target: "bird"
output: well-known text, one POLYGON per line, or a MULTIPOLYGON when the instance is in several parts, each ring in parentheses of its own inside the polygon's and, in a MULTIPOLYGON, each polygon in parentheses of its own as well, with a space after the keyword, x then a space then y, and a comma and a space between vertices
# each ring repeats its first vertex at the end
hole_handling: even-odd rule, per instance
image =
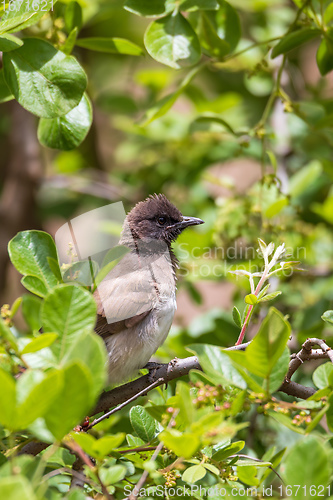
POLYGON ((176 273, 178 262, 171 245, 187 227, 205 223, 199 218, 185 216, 162 194, 155 194, 136 204, 126 217, 122 229, 119 245, 128 251, 99 284, 93 294, 97 305, 97 318, 95 330, 104 340, 108 353, 108 384, 117 385, 134 378, 147 364, 151 357, 165 340, 170 330, 176 309, 176 273))

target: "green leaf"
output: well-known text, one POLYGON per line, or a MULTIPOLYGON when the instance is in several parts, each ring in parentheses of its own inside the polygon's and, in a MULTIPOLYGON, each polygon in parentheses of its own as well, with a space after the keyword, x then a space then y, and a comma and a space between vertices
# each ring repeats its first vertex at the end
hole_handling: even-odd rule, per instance
POLYGON ((0 26, 0 34, 18 31, 20 31, 36 23, 51 9, 52 9, 57 0, 47 0, 40 2, 29 2, 18 0, 11 0, 10 3, 11 7, 6 9, 1 19, 0 26), (36 9, 36 4, 40 8, 36 9))
POLYGON ((265 216, 268 218, 272 218, 279 214, 283 209, 284 207, 289 205, 289 201, 286 197, 278 200, 273 203, 267 208, 265 212, 265 216))
POLYGON ((191 458, 196 452, 199 448, 200 444, 200 441, 197 435, 193 433, 181 432, 175 429, 167 429, 161 432, 158 437, 164 444, 168 448, 174 452, 177 456, 186 458, 191 458))
POLYGON ((18 346, 17 341, 11 330, 8 325, 4 322, 3 318, 0 315, 0 338, 4 339, 15 352, 18 352, 18 346))
POLYGON ((22 298, 22 310, 23 316, 26 322, 29 326, 32 331, 41 329, 40 314, 41 300, 33 295, 28 294, 24 294, 22 298))
POLYGON ((273 368, 281 356, 285 348, 290 335, 291 329, 289 324, 284 318, 282 314, 274 308, 270 308, 268 314, 264 320, 257 334, 254 339, 248 347, 245 352, 247 363, 247 367, 250 372, 261 377, 268 377, 272 371, 273 368))
POLYGON ((47 295, 48 291, 48 288, 46 284, 40 279, 34 276, 24 276, 21 280, 22 285, 29 291, 34 294, 38 296, 43 298, 47 295))
POLYGON ((311 40, 316 37, 318 37, 322 32, 318 29, 308 28, 304 28, 297 31, 292 32, 283 36, 283 37, 273 49, 271 58, 274 58, 282 54, 284 54, 297 47, 311 40))
POLYGON ((59 371, 63 378, 62 390, 58 393, 58 397, 54 400, 45 416, 45 421, 48 428, 52 433, 56 439, 60 440, 76 425, 86 416, 94 403, 95 398, 92 395, 93 379, 85 366, 81 363, 77 362, 73 362, 72 364, 59 371))
POLYGON ((53 344, 53 343, 59 335, 55 333, 44 333, 27 344, 20 353, 21 355, 38 351, 53 344))
POLYGON ((173 11, 175 7, 175 0, 128 0, 125 3, 124 8, 130 12, 140 16, 147 17, 158 17, 169 13, 173 11))
POLYGON ((330 451, 317 436, 309 436, 296 442, 288 451, 280 467, 280 472, 284 480, 285 484, 292 485, 303 485, 297 492, 293 488, 293 498, 301 498, 305 500, 313 498, 313 489, 321 485, 325 487, 329 484, 330 477, 332 470, 330 455, 330 451))
POLYGON ((219 450, 214 454, 213 453, 212 459, 219 462, 224 460, 230 456, 230 455, 234 455, 236 454, 243 449, 245 445, 245 441, 238 441, 226 446, 219 450))
POLYGON ((322 76, 324 76, 328 73, 333 69, 333 41, 327 37, 322 40, 317 51, 316 57, 317 65, 322 76))
POLYGON ((103 52, 114 54, 122 54, 127 55, 140 56, 144 54, 143 50, 136 44, 126 39, 120 38, 111 38, 93 37, 88 38, 81 38, 77 39, 75 45, 84 48, 89 49, 94 51, 103 52))
POLYGON ((79 31, 77 27, 75 27, 69 34, 63 47, 62 46, 62 50, 66 55, 70 55, 74 48, 79 31))
POLYGON ((179 13, 172 14, 152 22, 148 27, 145 33, 144 40, 145 45, 148 52, 152 58, 159 62, 176 69, 183 67, 194 65, 199 61, 201 53, 200 44, 196 34, 191 26, 185 18, 179 13))
POLYGON ((234 305, 232 313, 233 319, 236 325, 240 328, 242 327, 242 325, 241 316, 239 311, 237 307, 235 306, 234 305))
POLYGON ((61 283, 62 282, 62 278, 58 260, 51 257, 47 257, 47 260, 50 268, 53 273, 58 281, 59 282, 61 283))
POLYGON ((126 476, 127 472, 127 468, 123 465, 111 465, 113 466, 107 468, 102 466, 99 470, 99 474, 102 482, 107 486, 117 483, 122 480, 126 476))
POLYGON ((39 290, 39 294, 42 296, 42 291, 48 290, 57 284, 57 280, 50 268, 47 258, 50 257, 57 259, 57 254, 54 242, 49 234, 41 231, 24 231, 19 233, 9 242, 8 249, 10 258, 13 264, 21 274, 31 276, 38 279, 21 280, 25 287, 27 282, 35 286, 39 290))
POLYGON ((324 321, 330 324, 333 324, 333 310, 328 310, 324 312, 324 313, 321 317, 324 321))
POLYGON ((92 389, 93 395, 97 397, 101 392, 107 381, 107 377, 108 355, 105 344, 102 338, 93 332, 86 331, 82 331, 77 334, 73 340, 73 342, 67 350, 62 360, 62 364, 66 364, 72 361, 80 361, 86 365, 94 381, 94 384, 92 389))
POLYGON ((190 12, 202 10, 218 10, 219 8, 219 3, 215 0, 181 0, 180 2, 179 9, 182 11, 188 11, 190 12))
POLYGON ((5 34, 1 36, 0 37, 0 51, 5 52, 7 52, 15 49, 23 45, 23 41, 19 38, 9 34, 5 34))
POLYGON ((80 103, 87 84, 87 78, 84 71, 74 57, 66 55, 44 40, 35 38, 25 38, 23 46, 13 51, 5 53, 3 57, 4 74, 7 85, 19 103, 26 109, 37 116, 49 118, 65 115, 80 103))
POLYGON ((31 484, 25 476, 16 474, 16 475, 9 476, 0 478, 0 498, 8 500, 37 500, 37 498, 33 491, 31 484))
POLYGON ((10 429, 13 429, 12 425, 14 421, 15 416, 16 402, 16 389, 15 382, 12 376, 7 373, 7 372, 0 368, 0 385, 1 389, 0 408, 0 423, 4 426, 10 429))
POLYGON ((294 432, 304 435, 306 431, 302 428, 293 424, 292 423, 291 418, 284 414, 268 410, 267 413, 270 417, 277 421, 278 423, 283 425, 294 432))
POLYGON ((245 303, 249 304, 250 305, 254 305, 258 302, 258 298, 253 294, 247 294, 244 299, 245 303))
POLYGON ((250 465, 248 466, 242 466, 239 468, 237 468, 237 475, 240 481, 241 481, 247 485, 252 486, 257 486, 259 485, 259 481, 257 477, 257 469, 254 465, 250 465))
POLYGON ((281 291, 278 291, 271 293, 264 296, 260 299, 259 298, 258 302, 266 302, 272 300, 278 296, 282 294, 282 292, 281 291))
POLYGON ((221 351, 220 347, 201 344, 192 344, 186 348, 198 356, 200 364, 205 373, 214 380, 217 384, 226 385, 232 385, 244 389, 246 388, 246 384, 243 378, 232 364, 227 354, 221 351))
POLYGON ((312 376, 314 385, 320 389, 322 389, 329 386, 333 388, 333 365, 331 362, 327 362, 317 367, 312 376))
POLYGON ((71 1, 67 6, 65 12, 64 18, 65 22, 65 26, 68 33, 71 33, 73 29, 77 28, 78 32, 81 29, 82 25, 82 9, 79 3, 75 1, 71 1))
POLYGON ((216 15, 216 20, 218 28, 217 31, 218 35, 226 41, 229 45, 231 52, 236 48, 240 40, 241 36, 241 26, 239 16, 236 10, 228 3, 224 1, 221 6, 216 15))
POLYGON ((190 392, 190 388, 188 384, 182 381, 178 381, 177 383, 175 401, 177 408, 179 408, 179 412, 177 416, 176 422, 180 422, 182 426, 186 427, 191 425, 194 419, 194 410, 192 402, 192 398, 190 392))
POLYGON ((223 119, 216 115, 209 114, 205 114, 198 117, 192 122, 191 127, 192 129, 196 123, 216 123, 220 125, 233 135, 238 137, 239 133, 236 133, 234 129, 223 119))
MULTIPOLYGON (((290 352, 288 347, 285 347, 283 352, 279 359, 274 366, 271 372, 269 377, 269 381, 268 390, 271 394, 277 391, 280 387, 284 380, 289 368, 290 358, 290 352)), ((263 380, 262 385, 265 389, 267 388, 263 380)))
POLYGON ((60 389, 62 381, 59 372, 55 370, 45 373, 28 370, 19 378, 17 385, 17 405, 15 411, 15 416, 13 420, 14 429, 23 429, 27 427, 39 417, 43 417, 57 397, 60 389))
POLYGON ((138 405, 131 408, 130 413, 130 418, 131 424, 134 430, 138 436, 146 442, 150 442, 154 438, 156 430, 156 423, 154 418, 147 413, 143 407, 138 405))
POLYGON ((333 394, 331 394, 328 399, 329 408, 327 410, 326 415, 326 419, 328 427, 331 432, 333 432, 333 394))
POLYGON ((74 149, 80 145, 87 135, 92 123, 92 109, 90 101, 87 95, 84 94, 79 105, 64 115, 53 118, 41 118, 38 127, 38 138, 41 144, 47 147, 67 151, 74 149))
POLYGON ((7 102, 14 99, 14 97, 9 89, 4 77, 4 71, 2 68, 0 71, 0 103, 7 102))
POLYGON ((192 484, 193 484, 201 479, 205 476, 207 471, 206 470, 203 466, 199 464, 200 465, 195 465, 190 467, 186 469, 182 476, 182 481, 192 484))
POLYGON ((202 23, 201 24, 201 33, 202 31, 201 43, 202 47, 208 51, 211 55, 218 59, 221 59, 230 52, 230 47, 229 43, 219 37, 215 29, 208 16, 203 12, 201 14, 202 23))
POLYGON ((52 350, 60 361, 63 358, 67 350, 76 340, 80 335, 83 330, 91 330, 94 328, 96 319, 96 304, 92 295, 86 290, 73 285, 57 285, 46 297, 42 306, 41 313, 41 318, 44 330, 58 333, 59 337, 56 343, 52 345, 52 350))
POLYGON ((98 460, 102 460, 114 450, 120 446, 124 440, 125 436, 125 433, 119 433, 112 435, 105 436, 99 439, 94 438, 92 435, 84 433, 74 433, 74 431, 71 435, 76 442, 80 445, 85 452, 93 457, 98 460))

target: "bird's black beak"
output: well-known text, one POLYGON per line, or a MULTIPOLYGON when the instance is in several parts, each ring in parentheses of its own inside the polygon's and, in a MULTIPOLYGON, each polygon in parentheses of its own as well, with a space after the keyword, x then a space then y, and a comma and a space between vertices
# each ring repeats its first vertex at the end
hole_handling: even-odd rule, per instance
POLYGON ((204 223, 204 221, 198 218, 194 217, 189 217, 183 216, 182 221, 176 223, 166 228, 169 229, 180 229, 182 230, 190 226, 199 225, 204 223))

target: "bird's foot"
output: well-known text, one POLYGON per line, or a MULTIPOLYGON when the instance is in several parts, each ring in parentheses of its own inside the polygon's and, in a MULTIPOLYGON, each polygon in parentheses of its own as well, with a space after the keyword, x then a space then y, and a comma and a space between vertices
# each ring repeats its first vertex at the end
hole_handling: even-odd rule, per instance
POLYGON ((148 376, 148 380, 151 384, 152 383, 155 381, 155 377, 157 369, 164 365, 162 364, 164 363, 151 362, 149 362, 142 368, 147 369, 148 369, 149 373, 148 376))

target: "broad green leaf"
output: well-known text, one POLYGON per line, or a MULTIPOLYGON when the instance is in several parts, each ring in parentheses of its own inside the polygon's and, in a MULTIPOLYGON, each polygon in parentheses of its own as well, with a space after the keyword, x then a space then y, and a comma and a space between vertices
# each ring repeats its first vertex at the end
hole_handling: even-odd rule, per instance
POLYGON ((234 367, 245 382, 247 387, 253 391, 259 393, 263 391, 262 386, 248 373, 247 369, 247 363, 246 356, 245 352, 235 351, 230 351, 224 350, 224 352, 230 359, 233 367, 234 367))
POLYGON ((79 104, 65 115, 52 118, 41 118, 38 127, 38 138, 41 144, 47 147, 67 151, 74 149, 82 143, 88 133, 92 123, 92 109, 90 101, 87 95, 84 94, 79 104))
POLYGON ((318 37, 322 32, 318 29, 308 28, 304 28, 297 31, 292 32, 283 36, 276 46, 272 49, 272 59, 279 55, 284 54, 297 47, 311 40, 316 37, 318 37))
POLYGON ((45 421, 48 428, 52 433, 56 439, 60 440, 86 416, 94 403, 94 399, 92 396, 93 379, 85 366, 82 363, 74 362, 59 371, 63 379, 63 388, 59 392, 57 398, 54 400, 45 416, 45 421))
POLYGON ((58 260, 51 257, 47 257, 47 260, 49 264, 49 266, 51 270, 55 276, 57 278, 58 282, 62 283, 62 278, 58 260))
POLYGON ((192 424, 194 417, 194 411, 191 394, 190 393, 190 388, 188 384, 182 381, 178 381, 177 383, 175 400, 177 408, 179 408, 179 412, 177 416, 176 422, 180 422, 182 426, 186 427, 192 424))
POLYGON ((7 373, 7 372, 0 368, 0 385, 1 389, 0 406, 0 423, 4 426, 10 429, 14 429, 12 425, 14 421, 15 416, 16 404, 16 389, 15 382, 12 376, 7 373))
POLYGON ((324 321, 330 324, 333 324, 333 310, 326 310, 321 317, 324 321))
MULTIPOLYGON (((269 385, 268 389, 271 394, 277 391, 280 387, 283 382, 288 371, 290 359, 290 352, 288 347, 285 347, 284 351, 277 362, 274 366, 269 376, 269 385)), ((263 382, 262 384, 265 390, 267 389, 267 385, 263 382)))
POLYGON ((158 17, 169 13, 173 11, 175 7, 175 0, 127 0, 125 3, 124 8, 130 12, 140 16, 147 17, 158 17))
POLYGON ((127 472, 127 467, 123 465, 113 465, 109 467, 101 467, 99 470, 99 474, 102 482, 107 486, 117 483, 122 480, 126 476, 127 472))
POLYGON ((317 367, 312 376, 314 385, 320 389, 322 389, 328 386, 329 386, 333 387, 333 365, 331 362, 327 362, 317 367))
POLYGON ((121 54, 128 55, 139 56, 144 54, 143 50, 136 44, 126 39, 118 38, 112 38, 93 37, 89 38, 81 38, 77 39, 75 45, 84 48, 89 49, 94 51, 103 52, 114 54, 121 54))
POLYGON ((258 302, 258 298, 253 294, 247 294, 244 299, 245 303, 250 305, 254 305, 258 302))
MULTIPOLYGON (((240 481, 241 481, 247 485, 252 486, 257 486, 259 485, 259 481, 257 477, 257 469, 254 465, 250 465, 248 466, 242 466, 238 468, 237 469, 237 475, 240 481)), ((238 466, 238 461, 237 464, 238 466)))
POLYGON ((241 316, 239 311, 237 307, 235 306, 234 305, 232 313, 233 319, 236 325, 240 328, 242 327, 242 325, 241 316))
POLYGON ((306 434, 308 434, 312 432, 315 428, 322 420, 325 415, 328 411, 330 407, 329 403, 328 405, 327 403, 320 411, 316 413, 311 422, 307 425, 306 430, 306 434))
POLYGON ((167 429, 161 432, 158 437, 164 444, 168 448, 176 454, 177 456, 185 458, 191 458, 198 450, 200 445, 200 441, 196 434, 192 433, 182 433, 175 429, 167 429))
MULTIPOLYGON (((42 296, 42 290, 49 289, 57 284, 57 280, 50 268, 47 257, 51 257, 57 260, 57 255, 55 245, 50 235, 41 231, 24 231, 19 233, 9 242, 8 249, 10 258, 13 264, 20 273, 24 275, 31 276, 38 279, 41 283, 38 287, 42 296)), ((27 280, 38 284, 36 280, 27 280)), ((28 282, 23 280, 24 285, 28 282)))
POLYGON ((247 362, 247 367, 250 372, 261 377, 268 377, 277 361, 281 356, 285 348, 290 335, 290 326, 281 313, 274 308, 270 308, 270 309, 259 330, 254 339, 245 351, 247 362))
POLYGON ((2 68, 0 71, 0 103, 7 102, 14 99, 14 97, 9 89, 4 77, 4 71, 2 68))
POLYGON ((161 422, 163 419, 164 414, 165 414, 168 407, 168 405, 154 405, 152 406, 146 406, 145 408, 146 412, 159 422, 161 422))
POLYGON ((214 27, 209 18, 206 14, 202 12, 202 16, 201 31, 202 34, 201 39, 201 43, 202 47, 206 50, 214 57, 218 59, 221 59, 230 52, 230 46, 228 42, 220 38, 217 33, 214 27))
POLYGON ((324 18, 325 24, 329 24, 332 21, 333 17, 333 4, 331 3, 329 3, 326 8, 324 14, 324 18))
POLYGON ((317 65, 322 76, 324 76, 328 73, 333 69, 333 40, 327 37, 322 40, 317 51, 316 57, 317 65))
POLYGON ((75 360, 83 362, 89 370, 94 381, 94 384, 92 389, 93 393, 96 397, 100 394, 107 381, 107 374, 108 356, 103 339, 95 333, 87 331, 80 331, 75 337, 72 344, 67 350, 62 360, 62 364, 66 364, 70 361, 75 361, 75 360))
POLYGON ((21 355, 38 351, 53 344, 53 343, 59 335, 55 333, 44 333, 46 334, 42 334, 27 344, 20 353, 21 355))
POLYGON ((39 298, 34 296, 30 294, 24 294, 22 298, 22 310, 23 316, 26 322, 29 326, 32 331, 41 329, 40 315, 41 301, 39 298))
POLYGON ((94 438, 92 435, 84 433, 74 433, 74 431, 71 435, 76 442, 80 445, 85 452, 98 460, 102 460, 115 449, 119 447, 123 442, 125 437, 125 433, 119 433, 112 435, 105 436, 99 439, 94 438))
POLYGON ((219 462, 224 460, 230 456, 230 455, 234 455, 236 454, 243 449, 245 445, 245 441, 239 441, 232 443, 217 451, 212 457, 213 460, 219 462))
POLYGON ((18 352, 18 346, 17 341, 9 326, 5 323, 4 319, 0 316, 0 339, 5 341, 10 347, 12 349, 16 352, 18 352))
POLYGON ((240 40, 241 36, 241 26, 239 16, 237 12, 229 3, 224 1, 221 6, 216 15, 216 20, 218 28, 216 33, 228 43, 231 51, 233 51, 237 46, 240 40))
POLYGON ((3 477, 0 478, 0 498, 8 500, 37 500, 37 497, 34 492, 31 484, 25 476, 16 474, 11 476, 3 477))
POLYGON ((333 432, 333 394, 331 394, 328 399, 329 408, 327 410, 326 415, 326 419, 328 427, 331 432, 333 432))
POLYGON ((34 372, 27 370, 19 379, 17 383, 17 403, 14 420, 14 425, 16 429, 23 429, 27 427, 39 417, 43 417, 51 405, 57 397, 62 383, 61 377, 58 371, 54 370, 45 373, 39 372, 34 372))
POLYGON ((205 476, 207 471, 206 470, 203 466, 199 464, 200 465, 195 465, 190 467, 186 469, 182 476, 182 481, 192 484, 193 484, 201 479, 205 476))
POLYGON ((279 214, 283 209, 284 207, 289 205, 289 201, 286 197, 278 200, 273 203, 267 208, 265 212, 265 216, 268 218, 272 218, 279 214))
POLYGON ((82 9, 79 3, 75 1, 71 1, 66 7, 64 18, 65 22, 65 26, 68 33, 72 32, 73 29, 76 28, 80 30, 82 26, 82 9))
POLYGON ((182 0, 180 1, 179 10, 182 11, 186 11, 193 12, 191 11, 212 10, 218 10, 219 8, 219 3, 215 0, 182 0))
POLYGON ((9 34, 4 34, 0 36, 0 51, 5 52, 7 52, 15 49, 23 45, 23 41, 19 38, 9 34))
POLYGON ((196 34, 187 20, 179 13, 172 14, 152 22, 148 27, 145 33, 144 40, 145 45, 148 52, 152 58, 159 62, 176 69, 183 67, 194 65, 199 61, 201 53, 200 44, 196 34))
POLYGON ((146 442, 150 442, 154 438, 156 430, 156 424, 155 419, 148 414, 142 406, 133 406, 130 411, 130 418, 131 424, 134 430, 138 436, 146 442))
POLYGON ((40 117, 49 118, 65 115, 80 103, 87 84, 87 78, 82 68, 74 57, 66 55, 44 40, 36 38, 25 38, 23 46, 13 51, 5 53, 3 57, 4 74, 7 85, 19 103, 30 112, 40 117))
POLYGON ((308 436, 298 441, 288 450, 280 467, 280 472, 284 480, 286 485, 299 485, 303 486, 296 492, 293 488, 293 498, 301 498, 305 500, 313 498, 313 490, 310 490, 311 485, 313 489, 322 485, 325 487, 329 484, 332 468, 330 457, 330 449, 316 436, 308 436))
POLYGON ((228 384, 233 385, 242 389, 246 389, 246 384, 243 378, 232 364, 227 354, 221 351, 220 347, 201 344, 192 344, 186 348, 198 356, 200 364, 205 373, 213 379, 218 384, 224 385, 228 384))
POLYGON ((40 279, 34 276, 24 276, 21 280, 22 285, 29 291, 34 294, 38 296, 43 298, 47 295, 48 291, 48 288, 46 284, 40 279))
POLYGON ((71 347, 83 330, 93 330, 96 319, 96 304, 92 295, 86 290, 73 285, 57 285, 46 297, 42 306, 41 313, 41 318, 44 330, 54 332, 59 334, 59 338, 56 343, 52 345, 52 349, 60 361, 64 357, 69 347, 71 347))
POLYGON ((36 0, 32 1, 10 0, 10 8, 6 8, 0 22, 0 34, 18 31, 20 31, 36 23, 51 9, 52 9, 57 0, 36 0))

